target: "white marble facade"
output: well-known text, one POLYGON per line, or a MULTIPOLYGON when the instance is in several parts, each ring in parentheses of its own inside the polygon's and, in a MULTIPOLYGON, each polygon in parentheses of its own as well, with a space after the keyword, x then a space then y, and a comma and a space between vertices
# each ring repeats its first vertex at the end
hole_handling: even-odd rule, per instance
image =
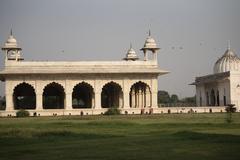
POLYGON ((40 115, 68 115, 91 114, 101 114, 111 107, 117 107, 121 109, 122 113, 129 114, 144 112, 153 112, 153 109, 158 107, 157 101, 158 83, 158 76, 169 73, 158 68, 157 55, 158 48, 154 39, 149 35, 146 40, 142 49, 145 58, 141 61, 131 46, 123 60, 117 61, 25 61, 22 56, 21 49, 18 45, 16 40, 11 33, 8 39, 2 48, 5 55, 5 64, 4 68, 0 73, 0 79, 5 82, 6 110, 1 112, 2 116, 15 115, 16 111, 23 108, 29 110, 31 114, 40 115), (153 55, 148 57, 148 53, 153 55))
POLYGON ((240 60, 238 57, 230 47, 230 44, 229 46, 223 55, 218 59, 214 65, 213 72, 213 74, 208 75, 200 77, 196 77, 196 81, 192 84, 196 85, 196 94, 197 106, 225 106, 229 104, 235 104, 235 108, 236 106, 238 113, 240 110, 240 60))

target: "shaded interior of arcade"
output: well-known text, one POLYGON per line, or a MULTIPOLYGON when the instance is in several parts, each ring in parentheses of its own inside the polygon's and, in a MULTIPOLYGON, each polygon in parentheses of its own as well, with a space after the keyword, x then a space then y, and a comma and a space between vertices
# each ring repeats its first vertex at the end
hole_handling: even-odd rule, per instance
MULTIPOLYGON (((66 95, 64 87, 57 83, 53 82, 46 85, 43 90, 42 97, 42 109, 64 109, 66 105, 66 95)), ((89 83, 81 82, 73 87, 71 95, 72 101, 72 109, 85 109, 94 108, 95 102, 95 96, 94 89, 89 83)), ((19 84, 14 88, 13 95, 13 101, 14 109, 18 110, 21 109, 28 109, 32 110, 36 109, 36 94, 35 90, 33 86, 29 84, 24 82, 19 84)), ((118 83, 110 81, 112 82, 107 83, 102 87, 101 94, 101 108, 122 108, 124 104, 124 95, 122 87, 118 83)), ((129 104, 130 108, 140 108, 151 107, 151 90, 149 86, 145 83, 141 82, 136 82, 131 86, 129 94, 129 104)))

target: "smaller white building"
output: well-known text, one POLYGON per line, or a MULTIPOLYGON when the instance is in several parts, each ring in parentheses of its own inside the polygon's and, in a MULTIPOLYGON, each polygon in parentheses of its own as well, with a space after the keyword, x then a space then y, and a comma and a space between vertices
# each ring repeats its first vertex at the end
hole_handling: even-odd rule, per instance
POLYGON ((239 58, 230 47, 230 44, 229 46, 223 55, 218 59, 214 65, 214 70, 213 74, 208 75, 200 77, 196 77, 195 82, 192 84, 196 85, 196 94, 197 106, 225 106, 228 104, 235 104, 235 108, 236 106, 238 113, 240 110, 240 60, 239 58))

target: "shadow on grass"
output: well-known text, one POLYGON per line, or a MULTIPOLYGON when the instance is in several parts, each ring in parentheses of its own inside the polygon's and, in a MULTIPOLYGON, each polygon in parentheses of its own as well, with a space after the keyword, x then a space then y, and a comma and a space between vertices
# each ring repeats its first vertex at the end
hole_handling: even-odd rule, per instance
POLYGON ((183 140, 197 140, 210 142, 219 143, 240 143, 240 136, 238 135, 222 134, 217 134, 203 133, 187 131, 183 131, 175 133, 172 135, 183 140))
POLYGON ((106 121, 92 121, 87 123, 84 125, 92 126, 96 126, 111 127, 117 127, 115 128, 120 127, 126 127, 133 126, 137 125, 137 124, 133 122, 117 121, 110 121, 112 122, 106 121))
POLYGON ((85 133, 80 133, 64 130, 49 130, 45 131, 29 130, 13 129, 11 129, 0 133, 0 139, 17 138, 23 139, 30 138, 51 138, 49 139, 56 138, 76 138, 85 140, 96 139, 109 138, 116 137, 120 137, 118 136, 106 134, 85 133))

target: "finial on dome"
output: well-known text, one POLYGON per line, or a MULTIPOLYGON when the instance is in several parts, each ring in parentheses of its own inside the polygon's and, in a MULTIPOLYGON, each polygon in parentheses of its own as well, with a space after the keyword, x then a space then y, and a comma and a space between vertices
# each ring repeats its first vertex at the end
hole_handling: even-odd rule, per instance
POLYGON ((148 33, 150 37, 151 35, 151 30, 149 28, 149 32, 148 33))
POLYGON ((228 40, 228 50, 232 49, 231 48, 230 40, 228 40))
POLYGON ((13 34, 12 29, 11 27, 10 33, 11 37, 13 34))
POLYGON ((130 50, 132 47, 132 43, 130 41, 130 50))

